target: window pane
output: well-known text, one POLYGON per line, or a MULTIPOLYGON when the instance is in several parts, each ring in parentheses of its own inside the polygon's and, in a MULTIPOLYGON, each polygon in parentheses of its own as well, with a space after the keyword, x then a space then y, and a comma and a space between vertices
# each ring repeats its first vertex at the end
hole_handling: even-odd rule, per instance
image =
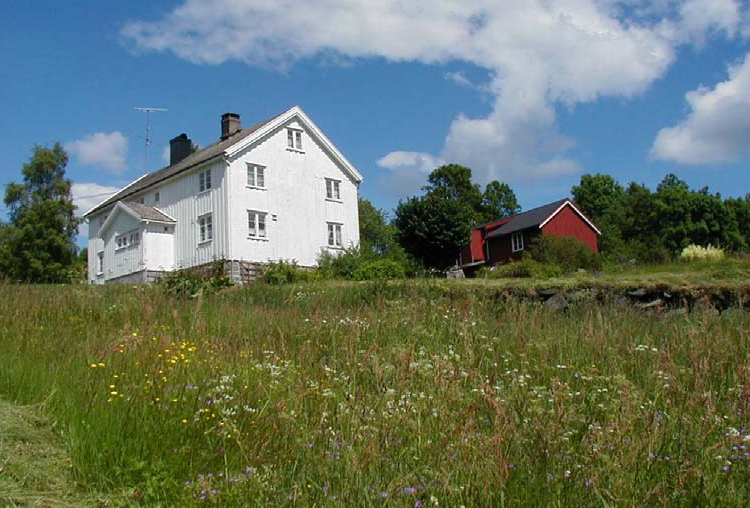
POLYGON ((266 237, 266 225, 265 221, 266 217, 266 214, 257 214, 258 218, 258 236, 261 237, 266 237))
POLYGON ((334 183, 334 198, 336 199, 340 199, 340 182, 336 181, 334 183))
POLYGON ((341 227, 340 225, 336 225, 335 227, 336 237, 336 244, 337 246, 341 246, 342 244, 341 231, 341 227))
POLYGON ((255 186, 255 174, 254 167, 248 164, 247 169, 247 185, 251 186, 255 186))
POLYGON ((328 243, 329 247, 334 245, 334 229, 333 224, 328 224, 328 243))
POLYGON ((295 131, 296 141, 296 148, 301 150, 302 148, 302 139, 301 132, 297 131, 296 133, 295 131))
POLYGON ((211 174, 210 170, 207 170, 206 173, 206 189, 210 189, 211 187, 211 174))
POLYGON ((201 192, 205 190, 205 173, 203 172, 202 171, 199 175, 199 191, 201 192))
POLYGON ((264 168, 260 166, 259 166, 255 168, 257 173, 256 180, 256 185, 259 187, 265 187, 264 176, 264 168))
POLYGON ((331 199, 333 194, 332 191, 332 181, 328 179, 326 179, 326 194, 327 198, 331 199))
POLYGON ((288 130, 288 146, 289 148, 293 148, 294 147, 293 132, 290 130, 288 130))

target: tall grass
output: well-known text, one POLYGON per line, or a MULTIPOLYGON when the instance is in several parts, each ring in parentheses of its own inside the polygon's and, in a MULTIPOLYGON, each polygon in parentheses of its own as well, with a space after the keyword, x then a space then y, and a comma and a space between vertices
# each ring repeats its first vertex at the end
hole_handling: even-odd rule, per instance
POLYGON ((149 287, 42 287, 0 286, 0 394, 26 404, 46 399, 51 416, 60 423, 79 484, 97 490, 133 488, 133 502, 151 505, 280 506, 522 506, 705 505, 744 506, 750 494, 748 415, 750 396, 748 318, 741 315, 652 317, 633 310, 585 305, 563 313, 548 312, 536 303, 504 299, 482 289, 408 282, 342 285, 333 283, 272 287, 260 285, 189 301, 172 299, 149 287))

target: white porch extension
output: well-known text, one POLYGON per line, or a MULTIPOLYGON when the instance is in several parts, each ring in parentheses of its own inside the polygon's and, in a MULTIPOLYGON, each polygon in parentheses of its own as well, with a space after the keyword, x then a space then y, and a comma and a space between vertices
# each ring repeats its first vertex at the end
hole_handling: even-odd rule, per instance
POLYGON ((176 220, 157 208, 137 203, 120 201, 116 204, 99 229, 90 247, 96 248, 96 256, 95 283, 115 282, 128 283, 138 283, 147 282, 156 274, 174 270, 174 235, 176 220))

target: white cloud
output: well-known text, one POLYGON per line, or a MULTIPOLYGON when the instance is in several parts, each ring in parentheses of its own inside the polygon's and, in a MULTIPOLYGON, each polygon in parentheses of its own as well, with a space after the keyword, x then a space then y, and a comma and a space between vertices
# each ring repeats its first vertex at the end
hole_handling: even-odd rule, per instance
MULTIPOLYGON (((579 171, 579 165, 565 154, 574 142, 558 132, 554 110, 556 102, 571 105, 605 96, 631 97, 644 91, 667 70, 673 60, 676 45, 699 40, 704 34, 733 34, 736 29, 738 0, 472 0, 319 0, 311 3, 294 0, 187 0, 160 20, 131 22, 122 29, 122 37, 137 50, 168 51, 195 63, 214 64, 232 60, 284 69, 303 59, 319 56, 341 62, 378 56, 390 61, 435 64, 462 61, 486 70, 492 78, 479 88, 492 94, 492 112, 482 119, 458 115, 451 126, 440 153, 415 156, 415 152, 391 152, 378 162, 383 167, 422 174, 427 161, 448 161, 472 166, 478 181, 531 179, 579 171)), ((465 84, 465 75, 447 74, 447 78, 465 84)))
MULTIPOLYGON (((76 212, 76 216, 81 216, 96 205, 103 201, 120 189, 116 187, 108 186, 93 183, 73 183, 72 188, 73 203, 77 207, 76 212)), ((78 234, 83 237, 88 237, 88 225, 84 222, 78 227, 78 234)))
POLYGON ((118 131, 108 133, 99 132, 89 135, 81 139, 69 142, 64 145, 65 149, 71 154, 76 157, 81 164, 101 167, 107 171, 117 174, 122 173, 125 168, 125 162, 128 151, 128 140, 123 134, 118 131))
POLYGON ((685 164, 699 164, 732 162, 750 151, 750 52, 741 63, 729 68, 729 79, 719 83, 712 89, 702 87, 687 93, 686 98, 691 110, 688 116, 676 126, 662 129, 658 134, 651 149, 651 156, 655 158, 685 164))
POLYGON ((163 149, 161 153, 161 158, 162 162, 166 165, 169 165, 170 161, 171 153, 171 149, 169 145, 168 145, 163 148, 163 149))

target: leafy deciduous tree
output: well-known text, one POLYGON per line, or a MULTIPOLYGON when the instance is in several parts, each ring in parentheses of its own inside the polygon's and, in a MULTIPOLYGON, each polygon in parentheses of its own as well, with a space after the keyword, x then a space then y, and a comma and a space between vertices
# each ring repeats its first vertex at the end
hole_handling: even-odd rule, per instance
POLYGON ((72 201, 70 180, 65 178, 65 168, 69 157, 58 142, 52 148, 34 146, 30 160, 22 167, 23 183, 11 183, 6 186, 5 203, 10 208, 10 224, 4 227, 2 252, 6 255, 2 264, 6 275, 15 280, 52 283, 69 281, 71 269, 75 262, 75 249, 74 240, 79 220, 74 215, 75 207, 72 201))

